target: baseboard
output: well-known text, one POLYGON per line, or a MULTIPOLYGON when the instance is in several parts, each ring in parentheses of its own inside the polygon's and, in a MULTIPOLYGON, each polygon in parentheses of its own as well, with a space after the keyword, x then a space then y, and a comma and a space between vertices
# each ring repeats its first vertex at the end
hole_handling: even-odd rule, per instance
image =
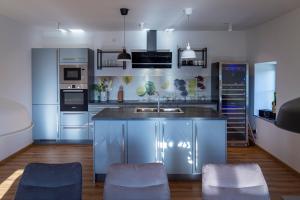
POLYGON ((274 159, 279 162, 286 167, 297 174, 299 177, 300 175, 300 173, 296 170, 290 166, 286 163, 281 160, 266 150, 262 147, 257 144, 255 144, 256 147, 263 151, 267 154, 269 155, 274 159))
POLYGON ((14 153, 6 158, 0 161, 0 165, 2 165, 9 160, 15 158, 19 154, 26 151, 33 146, 33 143, 32 143, 28 145, 14 153))

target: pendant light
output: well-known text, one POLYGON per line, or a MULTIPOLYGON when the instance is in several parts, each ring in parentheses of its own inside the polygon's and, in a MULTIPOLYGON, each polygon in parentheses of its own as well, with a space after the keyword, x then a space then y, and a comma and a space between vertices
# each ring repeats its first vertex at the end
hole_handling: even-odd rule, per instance
POLYGON ((131 60, 131 55, 128 53, 127 52, 125 46, 125 17, 128 13, 129 9, 125 8, 121 8, 120 11, 122 16, 124 17, 123 26, 124 30, 123 28, 123 40, 124 44, 123 48, 122 53, 119 54, 117 60, 120 61, 127 62, 131 60))
MULTIPOLYGON (((192 50, 190 46, 189 41, 187 43, 186 49, 182 52, 181 57, 181 59, 185 59, 186 60, 190 59, 194 59, 196 58, 196 54, 195 51, 192 50)), ((189 27, 189 18, 192 13, 192 8, 188 8, 184 9, 185 14, 187 17, 187 23, 189 27)))

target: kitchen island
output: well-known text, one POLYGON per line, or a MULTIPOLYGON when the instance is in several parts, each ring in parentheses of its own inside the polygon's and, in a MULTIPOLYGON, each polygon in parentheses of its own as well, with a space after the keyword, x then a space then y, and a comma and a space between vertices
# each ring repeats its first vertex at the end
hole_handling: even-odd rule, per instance
POLYGON ((123 107, 119 108, 106 108, 93 117, 95 130, 94 133, 94 173, 97 181, 102 179, 106 173, 109 165, 113 163, 138 163, 161 162, 165 164, 169 178, 190 179, 198 178, 201 173, 202 166, 207 163, 225 163, 227 154, 226 135, 226 119, 213 110, 208 108, 195 108, 191 107, 181 108, 181 112, 167 112, 162 110, 161 112, 147 112, 139 111, 133 107, 123 107))

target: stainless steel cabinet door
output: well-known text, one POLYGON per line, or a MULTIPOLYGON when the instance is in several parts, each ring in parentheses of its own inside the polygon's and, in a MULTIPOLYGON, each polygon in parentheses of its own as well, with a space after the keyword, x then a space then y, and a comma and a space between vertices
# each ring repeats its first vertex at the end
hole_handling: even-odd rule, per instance
POLYGON ((126 139, 126 121, 111 120, 99 120, 95 122, 94 145, 94 158, 95 174, 105 174, 109 166, 114 163, 126 163, 126 143, 125 145, 126 139))
POLYGON ((157 150, 158 138, 158 121, 147 120, 143 120, 139 121, 136 120, 132 121, 128 121, 128 140, 127 138, 128 144, 127 142, 128 151, 127 149, 128 155, 128 163, 147 163, 154 162, 158 161, 158 154, 157 150))
POLYGON ((74 126, 88 126, 88 112, 61 112, 61 125, 74 126))
POLYGON ((89 139, 92 140, 93 140, 94 130, 94 120, 93 122, 92 117, 98 113, 99 112, 103 110, 105 108, 95 105, 96 106, 92 105, 89 105, 88 109, 89 113, 89 121, 88 119, 89 127, 89 139))
POLYGON ((58 51, 60 51, 60 63, 87 63, 88 61, 88 49, 86 48, 62 48, 58 51))
POLYGON ((81 126, 83 127, 77 126, 61 126, 61 130, 60 135, 61 135, 60 139, 65 140, 88 140, 88 126, 81 126))
POLYGON ((167 120, 160 123, 161 133, 161 142, 160 147, 162 151, 162 160, 166 167, 168 174, 191 174, 192 172, 193 159, 192 136, 192 120, 167 120))
POLYGON ((194 120, 194 137, 195 145, 194 143, 195 149, 195 164, 194 173, 201 173, 203 165, 209 163, 226 163, 227 148, 226 129, 226 120, 194 120))
POLYGON ((33 105, 32 107, 33 113, 32 111, 32 116, 34 125, 33 130, 33 139, 36 140, 54 140, 58 139, 59 129, 59 106, 55 105, 33 105))
POLYGON ((43 49, 32 49, 32 104, 59 104, 58 95, 58 58, 57 53, 58 53, 57 49, 47 49, 41 48, 43 49))

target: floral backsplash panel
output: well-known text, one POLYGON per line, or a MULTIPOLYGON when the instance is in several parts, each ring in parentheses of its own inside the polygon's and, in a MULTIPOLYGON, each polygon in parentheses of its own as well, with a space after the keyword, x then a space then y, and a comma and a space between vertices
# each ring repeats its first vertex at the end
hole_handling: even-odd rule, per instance
POLYGON ((206 100, 210 99, 210 78, 201 76, 192 77, 181 76, 183 77, 161 76, 97 76, 95 80, 95 98, 97 101, 99 88, 101 90, 109 91, 109 100, 116 100, 118 91, 121 85, 123 87, 125 100, 131 100, 152 101, 157 99, 157 92, 163 100, 195 100, 197 99, 206 100))

